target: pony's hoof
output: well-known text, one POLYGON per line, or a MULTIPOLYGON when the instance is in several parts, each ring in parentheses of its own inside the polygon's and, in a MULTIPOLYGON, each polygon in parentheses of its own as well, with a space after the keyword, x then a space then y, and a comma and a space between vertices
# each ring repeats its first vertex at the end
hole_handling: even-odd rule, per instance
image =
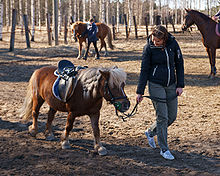
POLYGON ((211 73, 208 77, 209 79, 213 79, 214 77, 211 73))
POLYGON ((55 136, 52 134, 47 136, 46 137, 47 142, 48 141, 52 141, 55 140, 55 136))
POLYGON ((82 58, 80 57, 79 55, 77 58, 78 60, 82 58))
POLYGON ((101 146, 100 148, 99 146, 98 153, 100 156, 103 156, 107 154, 107 151, 105 147, 101 146))
POLYGON ((36 137, 37 131, 35 129, 34 130, 32 126, 29 126, 29 133, 32 137, 36 137))
POLYGON ((69 141, 63 141, 61 145, 62 147, 62 149, 70 149, 71 147, 69 143, 69 141))

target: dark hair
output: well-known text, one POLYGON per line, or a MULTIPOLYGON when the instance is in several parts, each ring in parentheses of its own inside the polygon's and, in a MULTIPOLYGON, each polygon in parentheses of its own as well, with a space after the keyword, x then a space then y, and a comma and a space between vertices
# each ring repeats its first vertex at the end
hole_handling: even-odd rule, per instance
POLYGON ((88 21, 90 22, 94 22, 94 19, 92 18, 88 21))
POLYGON ((163 39, 164 41, 163 45, 164 47, 168 38, 168 33, 167 29, 163 26, 161 25, 157 25, 153 30, 151 35, 157 37, 159 39, 163 39))

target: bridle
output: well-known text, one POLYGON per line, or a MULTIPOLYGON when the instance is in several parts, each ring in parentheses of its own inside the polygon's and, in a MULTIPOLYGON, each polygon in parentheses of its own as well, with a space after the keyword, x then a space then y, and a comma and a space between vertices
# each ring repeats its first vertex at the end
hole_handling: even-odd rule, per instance
POLYGON ((116 111, 116 115, 118 110, 120 111, 122 106, 122 104, 118 101, 117 100, 121 99, 125 99, 129 100, 128 99, 123 90, 122 88, 122 91, 124 95, 124 96, 115 97, 112 93, 112 92, 109 86, 107 81, 105 81, 104 90, 104 95, 108 95, 110 96, 110 100, 106 100, 108 101, 112 104, 114 105, 116 111))

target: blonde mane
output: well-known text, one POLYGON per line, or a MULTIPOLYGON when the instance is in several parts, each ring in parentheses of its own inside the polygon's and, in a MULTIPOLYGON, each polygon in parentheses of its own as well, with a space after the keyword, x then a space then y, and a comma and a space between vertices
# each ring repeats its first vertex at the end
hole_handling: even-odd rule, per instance
POLYGON ((125 83, 127 76, 127 74, 123 71, 124 70, 116 67, 104 68, 102 68, 93 67, 82 71, 80 74, 78 79, 79 79, 83 86, 84 96, 85 98, 89 98, 90 96, 95 97, 96 97, 99 83, 101 76, 101 72, 100 74, 99 70, 103 71, 107 71, 110 73, 109 84, 110 88, 114 86, 114 85, 119 88, 120 88, 122 83, 125 83))

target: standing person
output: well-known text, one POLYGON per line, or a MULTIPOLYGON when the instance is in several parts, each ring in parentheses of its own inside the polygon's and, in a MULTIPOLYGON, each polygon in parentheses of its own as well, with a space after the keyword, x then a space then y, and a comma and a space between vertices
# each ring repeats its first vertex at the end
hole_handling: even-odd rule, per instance
POLYGON ((156 122, 152 124, 150 128, 145 131, 150 147, 157 148, 154 140, 154 136, 157 136, 159 146, 161 150, 160 153, 165 159, 173 160, 174 156, 170 153, 167 142, 167 127, 171 125, 175 121, 177 114, 177 96, 180 96, 182 94, 184 85, 184 70, 182 54, 179 46, 175 38, 161 25, 157 25, 148 38, 148 42, 143 51, 141 69, 138 86, 136 91, 137 95, 136 99, 139 104, 142 101, 144 92, 147 83, 148 81, 148 87, 149 95, 154 98, 152 101, 154 108, 156 112, 156 122), (160 102, 154 99, 159 99, 167 100, 166 103, 160 102))
POLYGON ((216 19, 219 23, 220 17, 220 10, 211 18, 216 21, 216 19))
POLYGON ((87 58, 89 50, 90 44, 93 43, 95 49, 97 56, 96 54, 96 59, 100 59, 99 52, 98 53, 97 43, 98 39, 96 35, 98 31, 98 29, 94 21, 94 19, 91 19, 90 18, 89 23, 87 27, 88 39, 88 44, 86 52, 84 58, 84 60, 87 60, 87 58))

